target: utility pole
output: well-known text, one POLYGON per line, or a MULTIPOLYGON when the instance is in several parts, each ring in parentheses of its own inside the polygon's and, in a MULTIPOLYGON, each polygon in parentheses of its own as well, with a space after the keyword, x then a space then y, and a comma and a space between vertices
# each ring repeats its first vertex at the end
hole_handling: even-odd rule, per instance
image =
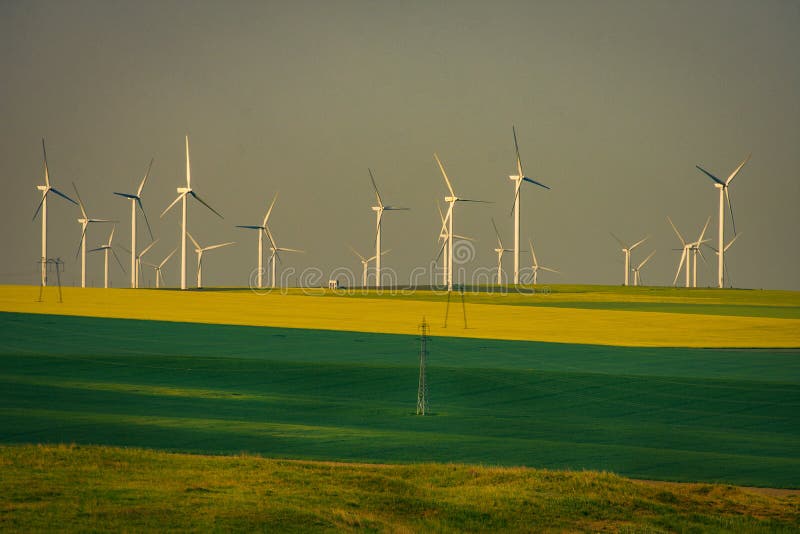
POLYGON ((424 416, 429 411, 428 400, 428 388, 426 378, 426 361, 428 353, 427 342, 427 338, 429 331, 429 327, 424 317, 422 323, 419 325, 420 331, 419 377, 416 414, 424 416))

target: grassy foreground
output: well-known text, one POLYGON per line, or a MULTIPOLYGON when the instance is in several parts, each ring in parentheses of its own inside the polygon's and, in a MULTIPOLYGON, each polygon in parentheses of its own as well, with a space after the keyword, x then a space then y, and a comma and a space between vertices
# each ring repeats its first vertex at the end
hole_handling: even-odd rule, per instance
MULTIPOLYGON (((626 290, 528 295, 468 295, 466 307, 468 328, 464 328, 460 298, 455 296, 450 307, 449 327, 436 329, 435 335, 475 338, 642 347, 673 347, 800 348, 800 318, 796 312, 800 304, 800 295, 795 292, 756 292, 747 297, 731 290, 704 297, 710 291, 673 295, 669 309, 654 307, 647 288, 619 288, 626 290), (539 300, 543 305, 515 305, 526 299, 539 300), (568 294, 569 301, 556 301, 568 294)), ((446 294, 420 290, 400 296, 367 294, 368 298, 335 295, 320 289, 308 290, 311 294, 255 293, 251 291, 197 291, 63 288, 63 303, 58 303, 57 288, 48 288, 44 302, 37 302, 40 288, 28 286, 0 286, 0 311, 206 323, 400 334, 414 334, 422 316, 427 317, 435 327, 444 323, 446 294)))
POLYGON ((64 446, 0 446, 0 531, 71 531, 182 530, 335 532, 360 531, 501 531, 752 532, 796 532, 800 527, 800 500, 796 492, 764 493, 730 486, 634 482, 608 473, 547 471, 518 468, 493 468, 452 464, 382 465, 346 464, 270 460, 252 456, 218 457, 182 455, 134 449, 64 446))

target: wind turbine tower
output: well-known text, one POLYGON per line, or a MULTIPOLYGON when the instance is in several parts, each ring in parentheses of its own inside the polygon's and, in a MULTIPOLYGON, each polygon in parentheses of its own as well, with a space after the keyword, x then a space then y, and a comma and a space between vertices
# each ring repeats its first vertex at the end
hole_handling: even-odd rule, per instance
POLYGON ((514 284, 519 284, 519 262, 520 216, 520 189, 523 181, 529 182, 549 190, 549 187, 524 175, 520 155, 515 128, 512 124, 516 155, 517 174, 508 176, 514 183, 515 191, 515 195, 513 207, 514 219, 514 284))
POLYGON ((190 195, 222 219, 223 217, 199 196, 191 187, 191 176, 188 134, 185 138, 186 164, 186 187, 177 187, 178 197, 161 213, 162 218, 178 201, 182 201, 181 247, 181 290, 187 289, 186 282, 186 247, 187 225, 187 203, 186 196, 190 195))
POLYGON ((726 200, 731 214, 731 219, 734 235, 736 235, 735 225, 729 191, 729 185, 743 167, 749 160, 751 156, 750 153, 729 176, 726 180, 722 180, 700 166, 696 164, 696 167, 714 181, 714 185, 719 191, 719 204, 718 208, 719 216, 718 247, 718 287, 722 289, 724 282, 724 253, 726 248, 724 245, 724 207, 726 200))

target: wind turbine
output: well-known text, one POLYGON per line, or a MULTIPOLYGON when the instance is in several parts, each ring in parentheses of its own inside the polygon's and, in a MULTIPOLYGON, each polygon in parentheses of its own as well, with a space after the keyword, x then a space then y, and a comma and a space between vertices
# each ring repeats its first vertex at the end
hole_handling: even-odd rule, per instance
POLYGON ((559 271, 548 267, 540 266, 536 257, 534 248, 530 239, 529 241, 529 245, 531 249, 532 261, 532 281, 533 285, 537 284, 538 271, 541 270, 555 273, 559 273, 559 271))
POLYGON ((115 224, 109 236, 108 242, 97 247, 88 252, 103 251, 104 253, 104 288, 109 288, 109 250, 113 253, 114 257, 121 268, 123 272, 126 272, 116 253, 112 246, 113 237, 115 232, 115 224))
MULTIPOLYGON (((722 252, 726 252, 738 238, 742 234, 736 234, 728 243, 724 248, 722 252)), ((727 266, 725 266, 725 270, 726 276, 729 284, 732 284, 727 266)), ((719 250, 711 245, 705 244, 710 248, 719 256, 719 250)))
POLYGON ((228 242, 202 247, 199 244, 191 235, 188 231, 187 234, 192 242, 196 246, 195 251, 197 255, 197 275, 196 281, 198 289, 202 288, 202 261, 204 252, 234 244, 236 242, 228 242))
POLYGON ((137 248, 136 243, 136 210, 137 204, 140 209, 147 225, 151 240, 153 240, 153 235, 141 201, 141 194, 144 186, 150 174, 151 168, 154 160, 151 159, 146 172, 135 194, 114 192, 114 194, 131 200, 131 288, 138 288, 138 283, 139 265, 136 259, 136 252, 137 248))
POLYGON ((514 137, 516 155, 517 175, 510 175, 508 178, 514 182, 515 192, 513 208, 514 222, 514 284, 519 284, 519 249, 520 227, 520 189, 523 181, 529 182, 549 190, 549 187, 541 183, 526 176, 523 171, 515 128, 512 124, 512 130, 514 137))
POLYGON ((450 194, 449 196, 445 196, 444 199, 449 205, 446 220, 449 227, 447 233, 447 283, 448 291, 452 291, 453 285, 453 278, 452 274, 453 264, 453 245, 452 240, 454 235, 453 228, 454 209, 456 202, 473 202, 488 203, 485 201, 459 198, 455 193, 443 166, 436 153, 434 153, 435 159, 441 171, 450 194))
POLYGON ((178 201, 182 201, 181 249, 181 289, 186 290, 186 246, 187 224, 187 207, 186 196, 190 195, 222 219, 223 217, 191 189, 191 177, 188 134, 185 138, 186 158, 186 187, 177 187, 178 197, 161 213, 162 218, 178 201))
POLYGON ((697 240, 691 244, 692 246, 691 250, 693 257, 693 281, 692 286, 696 288, 697 286, 697 258, 698 252, 705 263, 705 259, 700 248, 702 244, 710 240, 704 240, 704 235, 707 229, 710 222, 711 216, 709 216, 697 240))
POLYGON ((72 184, 76 194, 81 212, 81 218, 76 219, 80 225, 81 223, 81 239, 78 253, 81 254, 81 287, 85 289, 86 257, 86 234, 87 228, 90 223, 96 223, 117 222, 106 219, 101 219, 89 218, 86 213, 84 205, 74 182, 72 184))
POLYGON ((139 273, 141 268, 142 258, 158 241, 158 238, 150 243, 147 247, 138 253, 137 253, 135 257, 136 262, 135 269, 136 267, 135 286, 137 289, 139 286, 139 273))
MULTIPOLYGON (((438 201, 436 203, 442 226, 441 226, 438 239, 442 244, 437 254, 434 259, 434 263, 438 262, 438 259, 444 254, 445 258, 447 258, 448 238, 448 230, 447 225, 449 218, 449 209, 447 218, 442 211, 438 201)), ((460 239, 473 242, 476 241, 472 238, 457 234, 453 237, 460 239)), ((447 265, 445 260, 444 276, 445 282, 447 279, 447 265)))
POLYGON ((505 252, 511 252, 511 250, 503 247, 502 241, 494 219, 492 217, 491 221, 496 235, 498 244, 498 248, 493 249, 497 254, 497 278, 498 284, 502 284, 502 257, 505 252))
MULTIPOLYGON (((375 260, 376 256, 368 258, 365 257, 358 252, 351 246, 349 246, 350 250, 359 258, 362 264, 363 271, 362 276, 362 287, 366 288, 368 279, 368 266, 369 262, 375 260)), ((385 251, 381 252, 381 256, 387 254, 392 250, 390 249, 385 251)))
POLYGON ((644 238, 630 246, 628 246, 624 243, 616 236, 611 232, 612 237, 619 243, 622 248, 625 258, 625 263, 624 286, 629 286, 629 281, 630 259, 632 250, 641 244, 649 238, 649 236, 644 237, 644 238))
POLYGON ((263 236, 266 231, 269 218, 278 196, 278 194, 276 193, 266 213, 261 225, 237 225, 236 228, 253 229, 258 231, 258 261, 257 284, 258 289, 263 287, 262 281, 263 267, 262 269, 263 253, 263 236))
POLYGON ((656 251, 654 249, 646 258, 635 267, 631 268, 634 275, 634 286, 638 286, 641 282, 640 271, 643 266, 653 257, 656 251))
POLYGON ((156 289, 160 289, 160 281, 163 281, 162 268, 177 251, 177 247, 158 265, 153 264, 145 262, 144 263, 155 269, 156 289))
POLYGON ((749 161, 751 155, 750 153, 729 176, 726 180, 722 180, 700 166, 696 164, 696 167, 714 181, 714 185, 719 191, 719 218, 718 249, 718 285, 719 289, 723 287, 724 262, 724 254, 725 250, 724 243, 724 207, 726 199, 731 215, 731 219, 734 235, 736 235, 735 225, 730 197, 728 189, 730 184, 745 164, 749 161))
POLYGON ((276 260, 280 261, 278 252, 293 252, 302 253, 305 251, 296 249, 278 247, 272 234, 268 227, 267 227, 265 231, 270 242, 270 249, 272 253, 270 258, 271 264, 271 287, 276 288, 276 260))
POLYGON ((79 204, 66 195, 50 185, 48 168, 44 138, 42 138, 45 184, 36 186, 38 190, 42 191, 42 198, 33 216, 32 220, 36 220, 35 219, 41 209, 42 215, 42 229, 41 233, 42 237, 41 246, 41 285, 46 287, 47 283, 46 269, 47 265, 47 195, 52 192, 77 205, 79 204))
POLYGON ((381 287, 381 255, 381 230, 382 216, 384 211, 409 210, 409 208, 393 206, 385 206, 382 201, 372 171, 368 168, 372 185, 376 196, 378 206, 373 206, 372 210, 376 212, 376 250, 374 258, 375 259, 376 281, 376 288, 381 287))

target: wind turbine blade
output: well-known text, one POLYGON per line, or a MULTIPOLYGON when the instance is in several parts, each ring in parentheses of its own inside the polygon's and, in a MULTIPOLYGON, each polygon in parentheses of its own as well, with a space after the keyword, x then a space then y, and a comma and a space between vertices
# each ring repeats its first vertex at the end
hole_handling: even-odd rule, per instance
POLYGON ((85 211, 85 207, 80 196, 77 188, 74 182, 73 180, 72 185, 78 199, 78 203, 82 214, 83 219, 88 219, 88 217, 85 211))
POLYGON ((514 138, 515 147, 515 151, 517 163, 517 169, 519 178, 522 179, 524 175, 522 170, 522 166, 520 154, 518 144, 516 133, 514 124, 512 126, 512 130, 514 138))
POLYGON ((623 249, 625 249, 627 248, 625 244, 614 234, 611 232, 609 232, 612 237, 616 240, 623 249))
POLYGON ((382 256, 387 254, 391 252, 392 250, 393 249, 388 249, 384 251, 382 251, 380 255, 382 256))
POLYGON ((724 182, 697 164, 696 167, 698 169, 705 174, 715 182, 719 184, 724 186, 725 184, 724 182))
POLYGON ((118 192, 114 192, 113 194, 118 195, 125 198, 132 199, 137 199, 137 196, 133 194, 122 193, 118 192))
POLYGON ((170 252, 170 254, 158 265, 159 269, 161 269, 169 260, 175 254, 177 250, 177 247, 170 252))
POLYGON ((533 262, 533 266, 534 268, 538 268, 538 261, 536 257, 534 248, 531 240, 529 240, 529 244, 531 251, 533 262))
POLYGON ((440 169, 452 197, 456 196, 452 187, 451 183, 439 158, 435 152, 434 156, 440 169))
POLYGON ((727 252, 727 251, 741 234, 736 234, 733 239, 724 247, 724 251, 727 252))
POLYGON ((444 249, 447 244, 447 240, 444 240, 438 250, 438 251, 433 260, 435 264, 442 255, 444 249))
POLYGON ((92 252, 104 250, 108 248, 110 248, 104 245, 99 247, 98 247, 88 250, 87 252, 91 253, 92 252))
POLYGON ((141 196, 142 191, 145 184, 150 174, 152 165, 155 159, 151 159, 150 163, 149 163, 147 171, 141 182, 137 191, 137 196, 141 196))
POLYGON ((188 135, 186 135, 185 138, 186 165, 186 174, 187 186, 186 184, 187 189, 191 189, 191 176, 190 165, 189 146, 188 135))
POLYGON ((725 193, 726 199, 729 209, 731 215, 731 219, 734 235, 736 235, 736 230, 735 223, 732 206, 731 200, 730 199, 729 190, 726 186, 725 191, 725 193))
POLYGON ((546 267, 542 266, 537 267, 542 270, 560 274, 560 271, 546 267))
POLYGON ((187 230, 187 235, 195 246, 196 249, 202 249, 202 248, 199 244, 187 230))
POLYGON ((656 251, 654 250, 636 267, 637 271, 643 267, 654 255, 656 251))
POLYGON ((709 216, 698 239, 698 243, 702 243, 704 235, 709 225, 711 218, 711 216, 709 216))
POLYGON ((369 173, 371 182, 378 202, 378 204, 382 209, 384 206, 372 172, 370 168, 368 168, 369 173))
MULTIPOLYGON (((453 234, 453 237, 456 238, 468 241, 474 242, 477 241, 473 238, 468 237, 456 234, 453 234)), ((510 251, 509 249, 505 249, 506 251, 510 251)))
POLYGON ((523 180, 534 184, 549 190, 551 189, 549 186, 527 177, 523 177, 523 180))
POLYGON ((730 184, 731 182, 743 167, 750 159, 752 154, 749 154, 731 174, 726 180, 725 183, 726 186, 730 184))
POLYGON ((278 249, 276 250, 278 250, 286 252, 292 252, 301 253, 305 253, 305 251, 303 250, 283 247, 278 249))
POLYGON ((454 204, 455 203, 450 203, 445 217, 442 222, 442 226, 439 233, 439 236, 445 235, 445 237, 448 233, 447 223, 448 223, 454 204))
POLYGON ((119 258, 116 252, 113 248, 109 247, 115 259, 123 272, 126 272, 124 267, 119 258))
POLYGON ((237 225, 234 227, 248 229, 260 230, 264 228, 263 226, 259 226, 241 225, 237 225))
POLYGON ((138 205, 146 223, 146 224, 151 240, 154 239, 149 221, 147 217, 140 198, 137 198, 136 201, 137 205, 138 205))
POLYGON ((494 230, 496 234, 499 246, 498 248, 503 249, 503 247, 499 231, 498 230, 495 222, 493 218, 491 218, 491 220, 494 230))
POLYGON ((207 203, 201 198, 193 191, 188 191, 191 195, 219 217, 224 219, 224 217, 219 213, 215 210, 207 203))
POLYGON ((686 253, 687 251, 685 247, 682 252, 681 259, 672 285, 676 285, 679 276, 682 268, 686 257, 686 253))
POLYGON ((349 245, 348 246, 353 253, 362 261, 369 261, 352 247, 353 246, 349 245))
POLYGON ((235 244, 235 242, 226 242, 224 243, 218 244, 206 247, 205 246, 205 251, 216 249, 227 246, 235 244))
POLYGON ((441 209, 440 203, 439 202, 437 198, 436 205, 441 220, 443 224, 445 220, 444 215, 441 209))
POLYGON ((518 197, 519 197, 521 185, 521 181, 520 180, 516 180, 515 194, 511 209, 509 213, 509 216, 513 215, 514 209, 516 205, 518 197))
POLYGON ((276 192, 265 216, 263 220, 262 226, 266 227, 267 223, 272 211, 278 197, 278 193, 276 192))
POLYGON ((272 249, 276 251, 277 247, 275 241, 272 235, 270 230, 267 228, 265 228, 264 231, 267 236, 270 243, 272 249))
POLYGON ((667 219, 670 224, 684 246, 686 245, 686 243, 684 239, 671 220, 669 216, 667 216, 667 219))
POLYGON ((106 246, 111 247, 112 242, 115 231, 115 225, 114 225, 110 234, 108 244, 108 245, 106 246))
POLYGON ((408 211, 412 208, 405 207, 393 206, 384 206, 384 211, 408 211))
POLYGON ((153 241, 138 254, 140 258, 146 254, 158 241, 158 239, 157 239, 153 241))
POLYGON ((45 177, 46 186, 49 188, 50 184, 49 179, 49 172, 46 153, 45 142, 44 138, 42 138, 43 158, 45 177))
POLYGON ((460 198, 456 201, 460 202, 464 202, 483 203, 495 203, 492 201, 479 200, 473 199, 468 199, 460 198))
POLYGON ((160 216, 162 219, 164 215, 175 205, 187 194, 185 193, 180 193, 176 198, 161 214, 160 216))
POLYGON ((44 190, 46 191, 43 191, 42 198, 37 206, 37 207, 33 215, 32 220, 35 220, 37 216, 40 211, 45 199, 48 190, 44 190))
POLYGON ((80 253, 85 237, 88 224, 84 224, 82 229, 82 233, 81 238, 78 244, 75 257, 77 260, 77 258, 80 253))
POLYGON ((649 236, 647 236, 642 239, 634 244, 628 249, 631 250, 631 251, 639 245, 646 241, 648 238, 649 240, 649 236))
POLYGON ((49 190, 58 195, 69 201, 76 205, 78 205, 78 203, 74 200, 68 196, 56 189, 51 187, 49 190))

